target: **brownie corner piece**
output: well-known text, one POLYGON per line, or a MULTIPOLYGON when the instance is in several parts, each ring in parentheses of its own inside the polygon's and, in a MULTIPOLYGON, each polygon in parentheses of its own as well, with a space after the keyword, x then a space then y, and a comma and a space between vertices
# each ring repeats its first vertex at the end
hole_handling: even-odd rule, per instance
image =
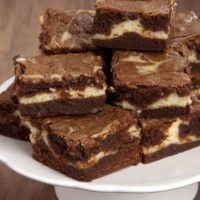
POLYGON ((141 117, 148 118, 173 117, 187 114, 189 111, 189 107, 192 103, 190 90, 191 86, 191 78, 185 71, 188 66, 187 60, 178 53, 172 50, 168 50, 165 52, 161 53, 126 51, 115 51, 114 54, 112 64, 112 70, 113 88, 111 96, 111 101, 116 105, 120 106, 125 109, 133 110, 137 110, 141 117))
POLYGON ((30 132, 28 128, 24 125, 21 119, 18 109, 18 104, 16 92, 16 85, 14 82, 8 89, 0 94, 0 134, 6 136, 17 139, 24 140, 28 141, 30 132))
POLYGON ((141 138, 140 133, 140 128, 137 120, 131 112, 117 108, 107 106, 102 112, 80 116, 63 117, 47 118, 42 121, 43 125, 39 132, 39 136, 33 136, 36 140, 32 140, 33 144, 33 155, 35 159, 52 168, 55 169, 68 176, 81 181, 90 181, 132 165, 136 165, 141 161, 140 152, 140 142, 141 138))
POLYGON ((122 49, 127 49, 147 51, 162 51, 166 48, 170 30, 170 25, 173 12, 174 8, 174 1, 162 0, 153 0, 147 1, 141 0, 137 1, 129 0, 99 0, 96 4, 96 13, 94 19, 93 30, 94 34, 93 37, 93 41, 96 46, 107 48, 122 49))
POLYGON ((44 53, 49 54, 67 53, 72 52, 78 52, 93 51, 97 49, 93 44, 91 39, 92 31, 92 27, 95 11, 91 10, 69 10, 65 11, 54 9, 47 9, 43 16, 40 17, 40 23, 42 28, 42 32, 39 37, 40 43, 40 48, 44 53))
POLYGON ((105 103, 107 86, 105 82, 105 77, 102 68, 102 62, 101 57, 93 53, 68 54, 64 55, 64 54, 45 56, 46 55, 30 58, 16 58, 15 71, 18 86, 19 108, 22 115, 36 117, 40 117, 60 115, 94 113, 103 109, 105 103))
POLYGON ((142 163, 148 163, 153 162, 185 151, 200 146, 200 107, 199 103, 195 103, 191 108, 190 113, 187 115, 175 118, 168 119, 164 118, 158 119, 141 119, 142 131, 141 130, 142 140, 141 144, 142 148, 142 163))

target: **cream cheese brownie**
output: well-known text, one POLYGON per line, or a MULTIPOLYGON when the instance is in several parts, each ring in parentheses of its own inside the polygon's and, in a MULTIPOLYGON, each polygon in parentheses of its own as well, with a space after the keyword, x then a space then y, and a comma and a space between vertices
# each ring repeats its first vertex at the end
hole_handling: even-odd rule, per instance
POLYGON ((191 68, 190 72, 192 76, 192 80, 194 88, 193 89, 193 95, 199 97, 200 95, 200 50, 200 20, 199 18, 194 12, 190 11, 185 11, 187 12, 178 13, 177 15, 172 22, 172 31, 171 35, 172 41, 172 46, 178 46, 179 50, 181 49, 180 46, 181 45, 185 44, 187 46, 187 50, 184 48, 182 48, 182 53, 187 57, 189 62, 191 66, 191 68))
POLYGON ((40 21, 42 29, 42 33, 40 35, 40 43, 41 43, 40 47, 42 51, 48 54, 66 53, 71 52, 81 52, 90 50, 94 50, 96 49, 91 40, 92 29, 91 29, 93 22, 95 11, 89 10, 72 10, 64 11, 52 9, 47 9, 44 15, 40 17, 40 21))
POLYGON ((189 115, 182 117, 175 118, 169 119, 155 119, 147 120, 143 119, 141 120, 142 130, 142 143, 141 141, 142 149, 142 159, 143 163, 148 163, 182 152, 198 146, 200 145, 200 104, 198 103, 193 106, 189 115))
POLYGON ((120 106, 125 109, 133 110, 137 110, 141 117, 148 118, 154 118, 178 116, 188 113, 188 106, 192 103, 190 91, 191 83, 190 76, 184 72, 188 66, 187 59, 181 56, 179 53, 170 49, 163 53, 146 53, 130 51, 116 51, 113 53, 112 68, 113 87, 109 88, 112 95, 112 99, 113 103, 120 106))
POLYGON ((96 13, 94 19, 93 30, 94 34, 93 37, 93 41, 96 46, 107 48, 126 49, 138 50, 145 51, 162 51, 166 48, 169 35, 171 18, 172 18, 174 7, 174 0, 109 0, 96 0, 96 13))
POLYGON ((137 120, 131 112, 113 107, 107 106, 104 111, 93 114, 78 116, 45 118, 40 121, 41 125, 35 125, 34 122, 29 121, 28 123, 32 131, 31 140, 33 147, 33 155, 35 159, 52 168, 68 176, 81 181, 90 181, 121 169, 131 165, 137 165, 140 161, 140 128, 137 120))
POLYGON ((14 84, 12 84, 8 89, 0 94, 0 134, 6 136, 22 140, 29 140, 29 136, 30 132, 28 128, 24 125, 21 119, 18 109, 18 104, 16 92, 16 85, 14 84))
POLYGON ((17 57, 15 65, 15 71, 18 87, 19 105, 19 109, 22 115, 36 117, 53 116, 57 115, 76 114, 94 113, 100 110, 104 107, 106 96, 106 88, 105 77, 102 71, 102 61, 100 57, 92 53, 81 53, 79 54, 74 54, 43 56, 29 58, 17 57))

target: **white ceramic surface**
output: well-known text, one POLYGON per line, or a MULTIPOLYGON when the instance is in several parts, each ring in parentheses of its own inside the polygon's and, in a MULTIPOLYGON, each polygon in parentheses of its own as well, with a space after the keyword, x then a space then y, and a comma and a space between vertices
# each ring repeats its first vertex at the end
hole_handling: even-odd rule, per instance
MULTIPOLYGON (((150 192, 159 192, 183 187, 200 181, 200 155, 199 157, 200 147, 194 149, 166 159, 146 165, 141 164, 135 167, 130 167, 128 168, 88 183, 79 182, 69 178, 47 167, 32 159, 31 154, 31 144, 1 136, 0 137, 0 160, 6 164, 15 171, 30 178, 46 183, 59 186, 68 187, 101 192, 135 192, 139 193, 150 192)), ((12 83, 13 79, 10 79, 0 86, 0 92, 4 90, 12 83)))

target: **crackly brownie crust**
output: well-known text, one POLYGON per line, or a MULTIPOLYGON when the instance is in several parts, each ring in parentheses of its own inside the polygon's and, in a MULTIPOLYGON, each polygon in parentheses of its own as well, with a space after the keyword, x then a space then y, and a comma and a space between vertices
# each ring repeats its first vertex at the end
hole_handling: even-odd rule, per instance
POLYGON ((173 1, 163 0, 155 1, 153 0, 149 1, 111 0, 101 0, 96 2, 96 12, 94 20, 93 29, 94 34, 93 39, 94 44, 100 47, 114 48, 121 49, 130 49, 148 51, 162 51, 166 48, 170 22, 173 11, 174 3, 173 1), (132 25, 123 30, 124 26, 119 26, 124 23, 139 23, 136 28, 129 29, 132 25), (111 36, 113 30, 117 27, 120 33, 121 30, 123 32, 112 37, 111 36), (138 30, 135 30, 139 27, 145 30, 137 33, 138 30), (154 33, 151 35, 150 33, 146 35, 144 34, 148 32, 154 33), (165 36, 161 37, 161 31, 165 36), (155 33, 155 36, 151 36, 155 33))
POLYGON ((87 85, 94 85, 98 87, 102 87, 102 83, 106 79, 102 71, 102 62, 101 57, 95 54, 91 53, 81 53, 79 54, 73 54, 45 56, 39 56, 31 58, 26 58, 20 57, 16 58, 15 63, 15 73, 17 80, 18 88, 18 92, 20 96, 39 91, 47 90, 49 88, 68 88, 70 87, 74 89, 78 88, 83 89, 87 83, 87 85))
POLYGON ((92 27, 95 11, 85 10, 72 10, 64 11, 53 9, 47 9, 44 14, 40 19, 41 26, 42 28, 42 32, 39 37, 40 41, 40 48, 44 53, 49 54, 67 53, 72 52, 83 52, 91 50, 93 51, 97 49, 96 48, 91 41, 92 27))

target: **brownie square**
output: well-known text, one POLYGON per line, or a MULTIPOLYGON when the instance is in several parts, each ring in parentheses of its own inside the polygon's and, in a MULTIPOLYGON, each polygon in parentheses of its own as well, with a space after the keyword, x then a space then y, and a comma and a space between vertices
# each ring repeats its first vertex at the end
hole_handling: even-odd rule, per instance
POLYGON ((146 51, 162 51, 166 48, 169 35, 171 18, 172 18, 174 7, 174 1, 164 0, 101 0, 97 0, 96 3, 96 13, 94 19, 93 30, 94 34, 93 37, 93 41, 96 46, 107 48, 122 49, 126 49, 146 51))
POLYGON ((33 121, 30 122, 33 131, 31 135, 33 148, 33 155, 35 159, 52 168, 68 176, 81 181, 90 181, 129 166, 138 164, 140 161, 140 127, 138 126, 138 122, 136 118, 131 112, 109 106, 107 106, 102 112, 80 116, 61 117, 45 118, 40 121, 41 125, 39 125, 33 121))
POLYGON ((106 96, 106 88, 105 77, 102 71, 102 61, 100 56, 92 53, 82 53, 78 54, 55 55, 47 56, 41 56, 30 58, 26 58, 20 57, 15 60, 15 71, 18 87, 19 105, 19 109, 22 115, 26 116, 39 117, 61 115, 94 113, 100 110, 104 107, 106 96))
POLYGON ((92 29, 91 28, 93 23, 95 11, 89 10, 72 10, 64 11, 53 9, 47 9, 43 16, 40 17, 40 21, 42 29, 42 33, 40 35, 40 47, 44 53, 49 54, 53 54, 73 52, 82 52, 96 49, 91 40, 92 29))
POLYGON ((6 136, 22 140, 29 140, 29 135, 30 131, 29 130, 22 122, 18 109, 18 105, 16 93, 16 85, 14 84, 12 84, 8 89, 0 94, 0 134, 6 136))
POLYGON ((112 66, 113 87, 109 88, 112 95, 111 101, 115 104, 120 106, 125 109, 135 110, 139 113, 141 117, 148 118, 173 117, 187 114, 189 110, 188 107, 192 102, 190 93, 191 81, 190 76, 184 72, 188 66, 187 59, 183 57, 172 49, 170 49, 163 53, 148 53, 129 51, 115 51, 113 55, 112 66))
POLYGON ((193 87, 193 94, 196 98, 200 96, 200 53, 200 20, 199 18, 194 12, 190 11, 184 11, 186 12, 178 13, 177 15, 173 21, 172 22, 172 31, 171 36, 172 40, 171 45, 173 46, 177 46, 180 51, 180 48, 182 52, 188 60, 190 64, 190 72, 192 77, 193 87), (188 49, 179 47, 183 45, 185 45, 188 49))
POLYGON ((142 131, 142 140, 141 144, 142 148, 142 163, 148 163, 159 160, 166 157, 171 156, 198 146, 200 145, 200 103, 195 103, 192 107, 190 114, 182 117, 167 119, 162 118, 160 119, 153 119, 149 120, 141 119, 142 131))

